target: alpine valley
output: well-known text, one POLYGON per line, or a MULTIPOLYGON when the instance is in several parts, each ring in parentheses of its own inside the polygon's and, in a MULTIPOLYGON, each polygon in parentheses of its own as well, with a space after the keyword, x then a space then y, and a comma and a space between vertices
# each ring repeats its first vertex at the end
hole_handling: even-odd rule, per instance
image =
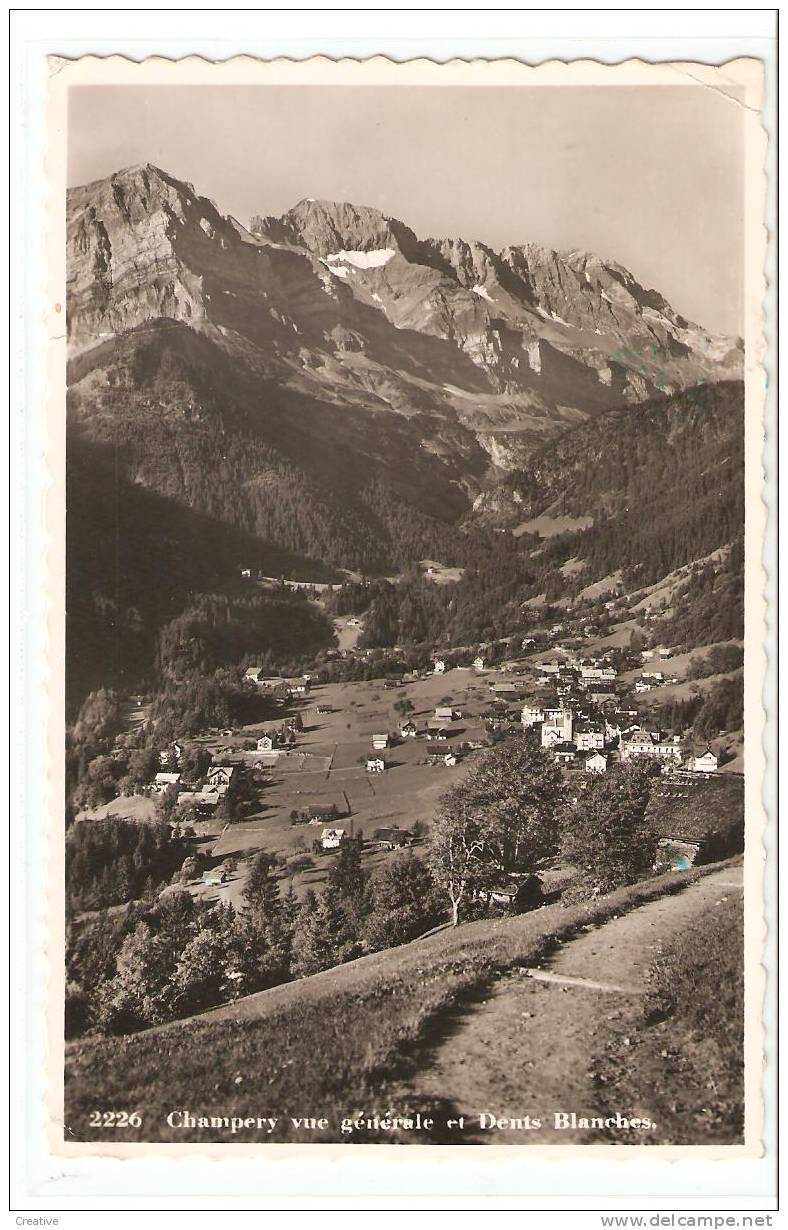
MULTIPOLYGON (((532 596, 555 595, 557 575, 573 579, 573 595, 618 571, 649 584, 688 563, 729 549, 741 534, 742 342, 709 334, 617 263, 583 251, 557 251, 518 241, 498 252, 469 238, 419 238, 404 223, 366 206, 305 198, 281 217, 255 216, 247 228, 184 183, 152 165, 134 167, 69 191, 67 276, 68 378, 68 601, 69 683, 74 703, 99 682, 132 685, 153 671, 158 636, 199 595, 218 593, 243 571, 318 582, 405 574, 426 557, 463 569, 469 609, 473 606, 472 578, 491 593, 489 571, 498 559, 515 580, 499 589, 477 630, 509 626, 532 596)), ((314 620, 296 612, 285 635, 276 620, 275 649, 290 654, 327 643, 314 620)))

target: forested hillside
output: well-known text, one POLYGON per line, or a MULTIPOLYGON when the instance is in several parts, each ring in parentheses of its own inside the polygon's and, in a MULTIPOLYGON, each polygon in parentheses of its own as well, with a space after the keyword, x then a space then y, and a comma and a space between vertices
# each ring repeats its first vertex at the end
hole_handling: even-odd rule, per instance
POLYGON ((621 568, 629 572, 627 588, 649 583, 691 560, 701 558, 740 535, 744 521, 744 419, 743 386, 736 382, 698 387, 631 411, 613 410, 593 422, 566 433, 478 501, 477 517, 483 522, 524 526, 543 513, 554 519, 565 514, 589 519, 593 524, 582 532, 555 535, 543 549, 543 557, 559 564, 571 556, 585 563, 589 580, 621 568))
POLYGON ((589 584, 618 575, 620 589, 632 592, 657 581, 673 571, 726 548, 721 559, 693 573, 678 591, 675 609, 662 628, 665 639, 689 647, 743 636, 743 405, 741 384, 725 384, 696 389, 639 409, 613 411, 568 434, 533 458, 533 464, 488 493, 454 551, 466 568, 458 584, 438 587, 414 571, 395 585, 379 585, 356 598, 366 609, 364 644, 383 645, 430 640, 461 644, 508 635, 545 620, 551 605, 574 601, 589 584), (591 526, 542 540, 532 533, 493 532, 495 521, 532 518, 547 509, 554 518, 564 514, 588 517, 591 526), (538 597, 549 607, 532 605, 538 597))

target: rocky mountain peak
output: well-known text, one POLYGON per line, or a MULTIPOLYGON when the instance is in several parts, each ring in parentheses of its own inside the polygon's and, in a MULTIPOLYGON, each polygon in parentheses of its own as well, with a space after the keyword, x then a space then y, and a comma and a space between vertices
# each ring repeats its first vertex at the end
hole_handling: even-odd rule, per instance
POLYGON ((402 253, 410 258, 418 248, 416 236, 405 224, 384 214, 376 208, 368 206, 357 206, 351 203, 305 198, 280 217, 253 217, 250 224, 252 233, 275 242, 292 244, 304 247, 317 256, 325 258, 342 251, 365 252, 389 250, 402 253))

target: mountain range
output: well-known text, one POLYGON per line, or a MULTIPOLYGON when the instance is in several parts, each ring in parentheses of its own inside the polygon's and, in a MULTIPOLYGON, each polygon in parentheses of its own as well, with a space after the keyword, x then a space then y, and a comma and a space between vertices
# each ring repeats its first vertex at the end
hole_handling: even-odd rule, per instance
POLYGON ((305 198, 280 217, 256 216, 246 227, 167 172, 146 164, 70 190, 67 204, 68 466, 75 497, 68 538, 95 609, 120 620, 118 591, 109 594, 106 573, 112 545, 98 543, 113 527, 90 519, 91 484, 103 509, 112 483, 139 512, 134 525, 167 525, 176 557, 199 541, 210 543, 211 558, 192 570, 217 574, 245 563, 315 579, 339 568, 375 571, 405 565, 410 551, 476 517, 488 522, 499 494, 568 432, 611 412, 637 409, 699 385, 741 379, 744 352, 740 340, 714 336, 686 319, 620 265, 584 251, 556 251, 526 242, 497 251, 473 239, 419 239, 407 225, 370 207, 305 198), (91 589, 89 574, 92 560, 105 560, 104 580, 91 589), (152 500, 150 519, 139 507, 152 500))

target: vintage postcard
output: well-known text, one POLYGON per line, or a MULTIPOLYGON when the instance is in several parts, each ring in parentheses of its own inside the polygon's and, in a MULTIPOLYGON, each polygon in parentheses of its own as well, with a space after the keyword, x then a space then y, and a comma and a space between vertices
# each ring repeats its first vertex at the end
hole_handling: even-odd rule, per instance
POLYGON ((457 62, 109 59, 49 62, 50 352, 51 802, 50 1142, 54 1154, 118 1156, 365 1147, 402 1158, 404 1145, 441 1159, 462 1147, 491 1158, 514 1148, 578 1154, 757 1157, 763 1149, 764 868, 764 341, 766 153, 762 64, 457 62))

